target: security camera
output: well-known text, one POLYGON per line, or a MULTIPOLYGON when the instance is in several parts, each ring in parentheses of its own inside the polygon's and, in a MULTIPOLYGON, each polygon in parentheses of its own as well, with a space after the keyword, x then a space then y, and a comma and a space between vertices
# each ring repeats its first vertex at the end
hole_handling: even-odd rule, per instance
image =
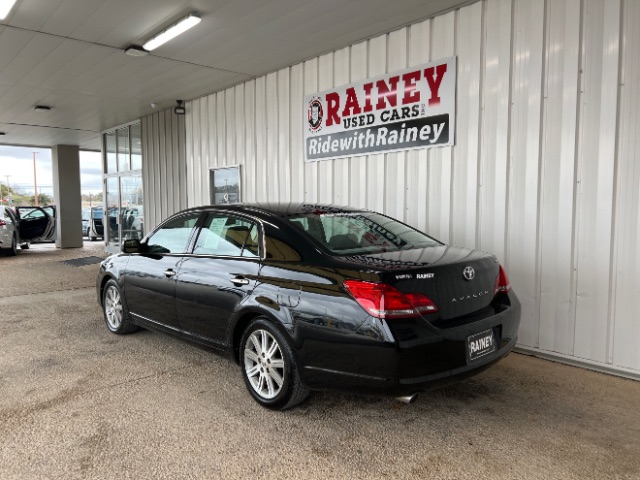
POLYGON ((183 104, 184 102, 181 100, 176 100, 177 104, 177 105, 174 109, 174 113, 177 115, 185 115, 186 111, 186 110, 183 104))

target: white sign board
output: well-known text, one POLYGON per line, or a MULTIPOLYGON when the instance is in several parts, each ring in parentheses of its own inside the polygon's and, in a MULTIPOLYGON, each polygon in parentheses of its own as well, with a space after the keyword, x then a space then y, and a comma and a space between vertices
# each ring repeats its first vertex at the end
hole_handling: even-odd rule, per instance
POLYGON ((305 160, 310 161, 382 153, 419 148, 453 145, 455 124, 456 58, 451 57, 404 70, 305 96, 304 106, 305 132, 305 160))

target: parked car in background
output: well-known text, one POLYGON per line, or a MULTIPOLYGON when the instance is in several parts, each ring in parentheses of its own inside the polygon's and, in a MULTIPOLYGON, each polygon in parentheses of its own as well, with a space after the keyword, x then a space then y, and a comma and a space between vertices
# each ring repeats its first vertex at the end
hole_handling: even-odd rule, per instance
MULTIPOLYGON (((37 207, 29 212, 22 211, 24 217, 20 218, 11 208, 4 206, 0 206, 0 251, 16 256, 19 244, 23 248, 29 248, 29 242, 37 240, 46 240, 50 238, 52 229, 55 235, 55 225, 52 218, 45 212, 37 207)), ((21 209, 24 207, 17 207, 16 210, 21 209)))
POLYGON ((56 218, 57 212, 55 206, 37 207, 17 206, 13 207, 20 225, 20 235, 21 239, 20 246, 23 249, 29 249, 30 243, 43 242, 51 242, 55 241, 56 231, 56 218))
POLYGON ((89 230, 87 235, 90 241, 94 241, 99 238, 104 240, 104 211, 102 205, 97 207, 92 207, 90 211, 89 230))
POLYGON ((91 208, 83 208, 82 211, 82 235, 88 237, 89 237, 89 233, 91 208))
POLYGON ((259 404, 272 409, 286 409, 303 401, 311 389, 339 388, 354 391, 371 391, 403 396, 409 402, 419 392, 482 372, 508 354, 516 344, 521 306, 501 265, 493 254, 447 245, 386 215, 358 209, 317 205, 268 204, 192 208, 170 217, 142 240, 124 240, 123 253, 107 258, 101 265, 97 280, 97 294, 108 330, 118 335, 133 332, 142 326, 171 333, 207 346, 238 361, 247 390, 259 404))

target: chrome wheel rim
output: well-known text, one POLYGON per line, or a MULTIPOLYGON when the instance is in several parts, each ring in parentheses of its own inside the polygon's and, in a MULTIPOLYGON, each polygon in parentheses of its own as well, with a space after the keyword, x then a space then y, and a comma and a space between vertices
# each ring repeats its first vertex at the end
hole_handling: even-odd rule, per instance
POLYGON ((120 294, 118 290, 113 286, 109 286, 105 294, 104 306, 106 319, 110 329, 116 330, 122 325, 123 311, 120 294))
POLYGON ((272 399, 276 397, 282 389, 285 377, 285 364, 280 346, 274 337, 267 330, 255 330, 249 337, 246 342, 244 350, 244 363, 245 373, 248 380, 254 391, 261 397, 265 399, 272 399))

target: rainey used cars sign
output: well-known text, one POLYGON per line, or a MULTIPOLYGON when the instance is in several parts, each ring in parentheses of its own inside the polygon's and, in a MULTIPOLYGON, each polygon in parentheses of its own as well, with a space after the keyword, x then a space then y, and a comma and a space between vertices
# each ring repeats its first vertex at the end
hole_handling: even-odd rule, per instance
POLYGON ((305 160, 310 161, 397 151, 410 149, 454 145, 455 109, 456 63, 455 56, 382 76, 305 96, 305 160))

